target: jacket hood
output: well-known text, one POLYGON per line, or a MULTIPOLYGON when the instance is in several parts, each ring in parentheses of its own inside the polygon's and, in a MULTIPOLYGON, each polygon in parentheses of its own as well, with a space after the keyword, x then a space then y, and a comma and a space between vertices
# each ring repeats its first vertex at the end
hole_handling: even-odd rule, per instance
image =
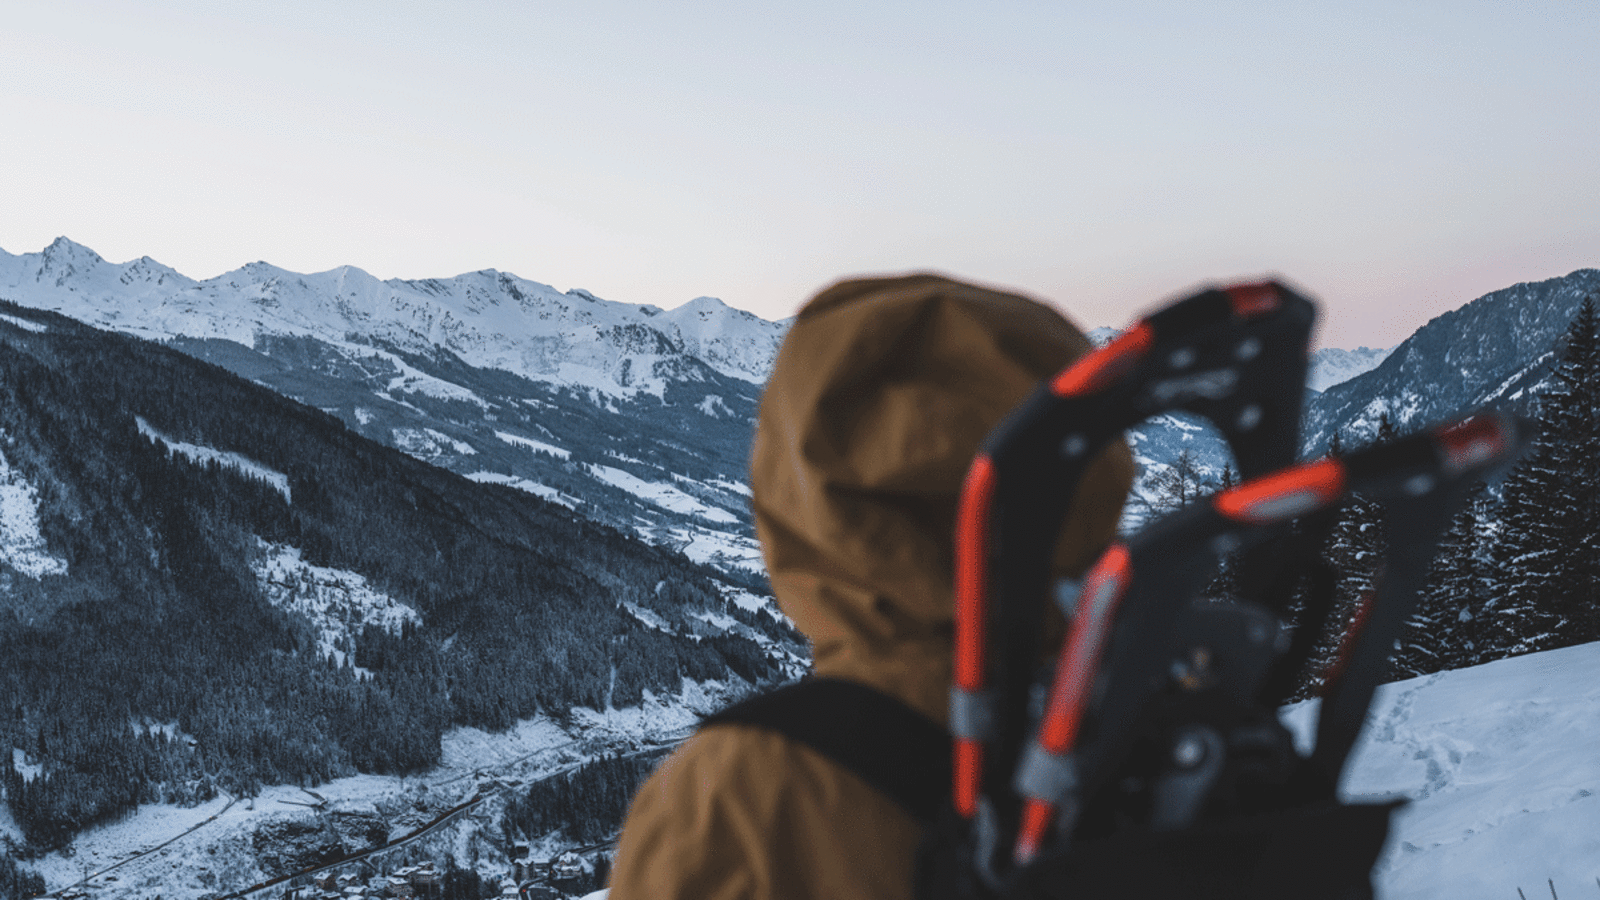
MULTIPOLYGON (((846 281, 823 291, 801 310, 782 344, 761 402, 752 454, 752 490, 756 527, 779 606, 811 640, 816 673, 860 681, 897 697, 937 721, 946 721, 952 648, 954 529, 961 484, 981 441, 1038 383, 1092 349, 1083 333, 1052 309, 1038 302, 933 275, 846 281)), ((1112 538, 1133 471, 1128 449, 1119 442, 1102 453, 1083 478, 1063 532, 1056 562, 1064 574, 1079 575, 1112 538)))

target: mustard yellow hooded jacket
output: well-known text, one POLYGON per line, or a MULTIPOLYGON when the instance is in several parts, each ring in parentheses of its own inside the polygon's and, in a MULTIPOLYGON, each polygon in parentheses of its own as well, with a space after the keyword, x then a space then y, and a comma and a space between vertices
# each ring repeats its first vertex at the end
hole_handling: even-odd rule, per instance
MULTIPOLYGON (((756 527, 778 604, 811 641, 816 674, 861 682, 897 698, 939 723, 947 722, 953 627, 953 536, 960 485, 981 440, 1035 385, 1091 349, 1085 335, 1050 308, 1029 299, 929 275, 840 282, 805 305, 781 347, 758 414, 751 475, 756 527)), ((758 727, 726 725, 702 730, 660 765, 633 800, 611 876, 611 900, 910 900, 910 870, 921 827, 892 801, 815 751, 758 727)), ((1096 461, 1080 486, 1059 547, 1058 564, 1065 573, 1080 574, 1111 538, 1133 470, 1127 448, 1117 444, 1096 461)))

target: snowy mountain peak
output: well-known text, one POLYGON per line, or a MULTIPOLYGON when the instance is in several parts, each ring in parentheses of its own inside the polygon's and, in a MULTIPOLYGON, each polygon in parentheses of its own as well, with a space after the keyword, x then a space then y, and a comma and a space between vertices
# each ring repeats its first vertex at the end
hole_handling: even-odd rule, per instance
POLYGON ((57 265, 84 262, 92 264, 104 263, 103 258, 90 248, 75 242, 64 236, 59 236, 43 250, 41 255, 46 265, 57 265))
POLYGON ((731 308, 717 298, 699 297, 677 308, 660 314, 656 317, 692 353, 723 374, 755 383, 763 383, 789 322, 770 322, 745 311, 731 308))
POLYGON ((719 299, 707 296, 700 296, 679 307, 676 311, 691 311, 703 318, 717 315, 731 309, 719 299))

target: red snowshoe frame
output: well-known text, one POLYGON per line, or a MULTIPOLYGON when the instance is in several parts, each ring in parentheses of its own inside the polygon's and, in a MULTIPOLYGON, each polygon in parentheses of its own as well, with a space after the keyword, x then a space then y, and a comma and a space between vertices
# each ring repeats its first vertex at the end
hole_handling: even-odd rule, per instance
POLYGON ((1046 382, 989 436, 969 471, 958 520, 956 653, 950 727, 954 739, 952 799, 972 873, 992 892, 1040 883, 1042 866, 1071 854, 1076 844, 1126 832, 1171 833, 1250 814, 1336 808, 1336 784, 1394 644, 1425 579, 1432 549, 1470 485, 1508 464, 1527 446, 1527 427, 1512 417, 1487 412, 1356 453, 1294 466, 1314 307, 1285 286, 1272 282, 1206 291, 1166 307, 1046 382), (1211 420, 1227 440, 1246 483, 1188 506, 1108 549, 1079 585, 1058 583, 1053 593, 1071 623, 1042 707, 1038 709, 1039 624, 1052 591, 1051 556, 1070 501, 1091 459, 1131 425, 1172 410, 1211 420), (1286 643, 1281 622, 1300 572, 1352 491, 1385 503, 1392 540, 1386 570, 1325 689, 1314 753, 1301 760, 1275 714, 1308 657, 1331 602, 1331 590, 1314 596, 1292 641, 1286 643), (1221 555, 1240 554, 1241 596, 1236 604, 1197 600, 1221 555))

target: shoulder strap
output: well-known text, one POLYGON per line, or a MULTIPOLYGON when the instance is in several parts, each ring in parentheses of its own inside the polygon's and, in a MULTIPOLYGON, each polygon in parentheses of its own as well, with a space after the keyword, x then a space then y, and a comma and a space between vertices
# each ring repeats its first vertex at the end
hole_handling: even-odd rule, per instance
POLYGON ((746 700, 704 719, 702 728, 723 724, 743 724, 769 729, 825 755, 901 805, 913 817, 930 824, 946 801, 950 782, 950 736, 944 728, 898 700, 862 684, 838 679, 812 678, 746 700))

